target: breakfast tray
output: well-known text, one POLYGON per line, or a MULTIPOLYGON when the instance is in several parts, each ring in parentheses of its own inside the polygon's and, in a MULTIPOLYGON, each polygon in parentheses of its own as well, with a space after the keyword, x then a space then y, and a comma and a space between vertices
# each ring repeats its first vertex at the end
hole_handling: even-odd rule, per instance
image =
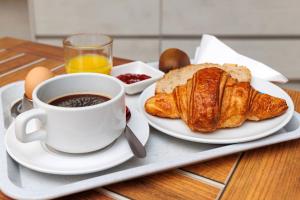
MULTIPOLYGON (((300 114, 295 112, 291 120, 285 127, 268 137, 253 141, 244 143, 224 145, 215 145, 189 142, 171 137, 154 129, 150 129, 150 137, 146 146, 147 152, 147 157, 143 159, 134 158, 116 167, 103 171, 89 174, 68 176, 47 174, 33 171, 16 163, 6 152, 4 144, 4 134, 11 121, 9 114, 10 105, 22 97, 23 91, 23 82, 17 82, 9 85, 5 86, 0 89, 0 181, 0 190, 11 197, 18 199, 46 199, 58 197, 118 182, 143 176, 186 165, 200 162, 215 158, 251 149, 300 138, 300 114)), ((128 96, 126 100, 132 106, 137 105, 138 96, 128 96)))

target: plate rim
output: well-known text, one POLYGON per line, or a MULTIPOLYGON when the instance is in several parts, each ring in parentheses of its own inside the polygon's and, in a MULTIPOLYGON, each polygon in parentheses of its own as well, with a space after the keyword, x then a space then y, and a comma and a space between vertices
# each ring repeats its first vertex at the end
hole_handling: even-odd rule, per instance
POLYGON ((274 133, 279 130, 287 124, 291 119, 293 115, 294 111, 294 104, 291 98, 283 89, 276 85, 268 81, 255 77, 252 78, 261 81, 266 82, 270 84, 277 89, 287 97, 289 99, 285 99, 288 103, 289 105, 287 117, 279 124, 271 129, 270 129, 259 134, 249 136, 241 138, 229 139, 212 139, 202 138, 185 135, 179 134, 181 133, 171 131, 160 126, 150 120, 148 116, 149 114, 145 112, 143 98, 148 90, 150 90, 152 86, 154 88, 156 83, 154 83, 146 88, 141 94, 138 101, 139 105, 139 109, 146 119, 151 126, 167 135, 180 139, 193 142, 211 144, 234 144, 252 141, 255 140, 266 137, 274 133))
MULTIPOLYGON (((62 175, 80 175, 98 172, 106 170, 119 165, 125 162, 134 157, 134 155, 130 149, 129 147, 129 151, 125 153, 127 154, 122 154, 118 159, 114 159, 118 161, 116 161, 111 164, 105 165, 105 167, 101 167, 101 165, 98 167, 91 168, 78 170, 65 170, 53 169, 43 168, 39 166, 31 164, 19 158, 15 155, 11 149, 8 144, 9 137, 14 137, 8 135, 14 134, 12 130, 15 123, 14 120, 10 125, 6 131, 4 141, 5 148, 10 157, 14 160, 21 165, 30 169, 36 171, 49 174, 62 175)), ((150 128, 147 122, 148 122, 143 116, 142 114, 137 111, 133 108, 130 108, 131 112, 136 114, 131 116, 138 115, 134 118, 137 120, 144 120, 145 124, 147 135, 144 142, 142 142, 144 147, 146 145, 149 140, 150 134, 150 128), (143 119, 141 119, 141 115, 143 119)), ((121 134, 119 138, 115 139, 118 140, 123 138, 121 137, 124 137, 123 139, 126 140, 124 136, 121 134)))

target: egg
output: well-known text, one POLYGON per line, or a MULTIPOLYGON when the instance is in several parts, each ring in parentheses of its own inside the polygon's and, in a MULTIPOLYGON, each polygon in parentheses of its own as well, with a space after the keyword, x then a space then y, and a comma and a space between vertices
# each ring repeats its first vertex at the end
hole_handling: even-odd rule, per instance
POLYGON ((162 53, 159 60, 159 69, 164 72, 166 73, 171 70, 173 69, 180 68, 186 66, 190 64, 190 59, 188 55, 186 53, 179 49, 175 48, 169 48, 162 53))
POLYGON ((29 71, 25 79, 25 94, 27 98, 32 99, 32 93, 36 86, 40 84, 42 82, 53 77, 54 77, 54 75, 48 68, 40 66, 38 66, 29 71))

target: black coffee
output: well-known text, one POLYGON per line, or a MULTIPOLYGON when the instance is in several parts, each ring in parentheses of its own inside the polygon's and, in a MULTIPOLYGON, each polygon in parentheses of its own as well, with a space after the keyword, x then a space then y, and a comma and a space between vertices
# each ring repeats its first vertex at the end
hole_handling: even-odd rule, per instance
POLYGON ((111 99, 109 98, 101 95, 93 94, 71 94, 73 95, 69 95, 58 98, 49 102, 50 105, 58 106, 63 107, 83 107, 90 106, 102 103, 107 101, 111 99))

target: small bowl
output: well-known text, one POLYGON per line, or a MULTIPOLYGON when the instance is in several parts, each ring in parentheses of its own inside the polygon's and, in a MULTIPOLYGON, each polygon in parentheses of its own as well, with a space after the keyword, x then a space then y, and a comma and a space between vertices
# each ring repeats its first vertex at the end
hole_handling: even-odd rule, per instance
POLYGON ((112 68, 111 75, 115 77, 116 77, 122 74, 132 73, 133 74, 144 74, 150 76, 151 78, 134 83, 130 84, 127 84, 121 81, 123 84, 125 88, 125 92, 128 94, 136 94, 143 91, 146 88, 153 83, 159 79, 163 77, 164 73, 158 70, 147 64, 140 61, 135 61, 137 62, 133 62, 117 66, 112 68))

